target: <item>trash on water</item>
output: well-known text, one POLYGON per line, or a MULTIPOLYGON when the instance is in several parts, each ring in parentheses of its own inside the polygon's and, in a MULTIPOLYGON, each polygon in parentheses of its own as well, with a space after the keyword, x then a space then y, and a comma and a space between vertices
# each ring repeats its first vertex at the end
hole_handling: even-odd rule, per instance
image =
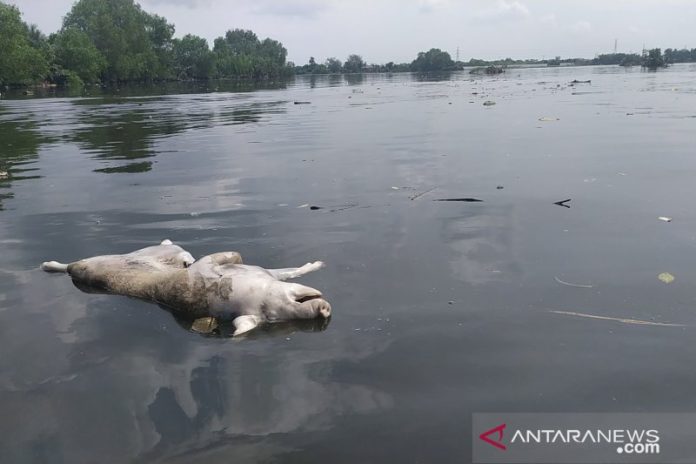
POLYGON ((492 106, 496 104, 496 102, 488 100, 484 102, 483 101, 483 106, 492 106))
POLYGON ((672 218, 670 217, 662 216, 661 215, 658 219, 665 222, 671 222, 672 220, 672 218))
POLYGON ((306 208, 310 206, 310 205, 306 203, 307 204, 303 204, 296 207, 299 209, 302 208, 306 208))
POLYGON ((538 118, 539 121, 544 122, 559 121, 560 119, 561 118, 547 117, 542 117, 538 118))
POLYGON ((593 286, 588 284, 577 284, 564 281, 555 276, 554 277, 555 281, 563 285, 579 288, 586 288, 590 289, 594 287, 593 286))
POLYGON ((686 327, 682 324, 655 322, 636 319, 628 318, 614 317, 569 311, 549 310, 549 312, 556 314, 601 320, 618 322, 626 324, 668 327, 686 327))
POLYGON ((197 319, 193 321, 191 328, 194 332, 205 334, 209 334, 218 328, 218 322, 216 318, 212 317, 203 317, 197 319))
POLYGON ((675 279, 675 277, 671 274, 667 272, 663 272, 658 275, 658 279, 663 282, 667 284, 672 283, 675 279))
POLYGON ((0 171, 0 179, 4 179, 8 177, 9 175, 7 171, 0 171))
POLYGON ((565 199, 567 200, 557 201, 559 202, 554 202, 555 205, 558 205, 563 207, 570 208, 570 205, 566 204, 572 200, 570 199, 565 199))
POLYGON ((427 190, 420 192, 417 193, 411 196, 410 197, 411 202, 412 201, 435 190, 435 187, 434 187, 427 190))
POLYGON ((324 206, 312 205, 308 208, 313 211, 322 210, 326 210, 329 212, 337 212, 346 210, 358 207, 360 205, 356 203, 347 204, 328 206, 324 206))
POLYGON ((465 198, 450 198, 436 199, 432 201, 458 202, 483 202, 483 200, 475 198, 467 197, 463 197, 465 198))
POLYGON ((575 79, 569 84, 590 84, 591 82, 591 80, 579 80, 575 79))
POLYGON ((309 104, 312 102, 306 101, 294 101, 294 104, 297 105, 302 105, 309 104))

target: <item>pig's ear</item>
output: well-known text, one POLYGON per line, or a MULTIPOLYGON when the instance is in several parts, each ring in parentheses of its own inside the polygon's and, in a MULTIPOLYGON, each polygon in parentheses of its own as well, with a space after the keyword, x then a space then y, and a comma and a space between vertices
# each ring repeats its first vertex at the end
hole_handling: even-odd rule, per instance
POLYGON ((290 285, 289 292, 291 299, 299 303, 322 297, 322 293, 319 291, 313 288, 299 284, 287 284, 290 285))

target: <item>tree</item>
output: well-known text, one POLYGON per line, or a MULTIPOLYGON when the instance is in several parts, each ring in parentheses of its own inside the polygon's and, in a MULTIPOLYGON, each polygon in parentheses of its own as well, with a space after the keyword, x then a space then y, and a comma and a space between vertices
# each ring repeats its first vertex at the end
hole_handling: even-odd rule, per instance
POLYGON ((171 77, 173 42, 173 37, 175 30, 175 26, 169 23, 165 18, 155 14, 150 14, 143 11, 144 24, 155 58, 154 62, 150 63, 153 67, 150 71, 153 77, 162 78, 171 77))
POLYGON ((285 66, 287 55, 287 50, 283 46, 281 42, 269 38, 265 38, 260 44, 258 50, 258 54, 271 62, 274 66, 285 66))
POLYGON ((455 64, 448 53, 434 47, 427 52, 420 52, 415 60, 411 64, 411 70, 417 72, 425 72, 451 70, 454 69, 455 64))
POLYGON ((89 38, 86 33, 73 27, 69 27, 63 29, 52 38, 56 64, 64 70, 69 70, 75 73, 83 82, 97 82, 101 73, 105 68, 107 64, 105 59, 89 38))
POLYGON ((642 66, 648 69, 655 70, 658 68, 667 66, 666 65, 660 48, 655 48, 650 50, 643 58, 642 66))
POLYGON ((607 65, 615 65, 630 66, 634 64, 641 64, 641 59, 640 55, 631 53, 632 54, 620 53, 611 53, 609 54, 601 54, 596 57, 592 60, 592 64, 607 65))
POLYGON ((338 59, 337 59, 333 57, 326 59, 325 65, 329 73, 336 74, 341 73, 342 69, 342 62, 338 59))
POLYGON ((209 78, 212 74, 214 67, 214 56, 208 46, 206 39, 191 34, 187 34, 181 39, 174 39, 173 44, 173 66, 176 77, 181 79, 204 78, 209 78))
POLYGON ((30 29, 21 19, 21 13, 17 8, 0 2, 0 43, 2 47, 0 54, 0 84, 4 85, 11 84, 25 84, 45 78, 48 72, 48 61, 40 49, 33 46, 31 40, 38 37, 30 37, 30 29))
POLYGON ((53 59, 51 47, 48 41, 46 36, 41 32, 35 24, 27 25, 25 23, 26 31, 26 36, 29 43, 31 47, 35 49, 40 51, 47 63, 50 63, 53 59))
POLYGON ((227 32, 224 37, 215 38, 213 49, 215 60, 216 75, 220 77, 241 77, 257 79, 265 79, 285 75, 289 69, 285 64, 287 51, 280 42, 267 38, 262 41, 250 30, 235 29, 227 32))
POLYGON ((351 54, 346 60, 343 66, 344 72, 349 73, 357 73, 361 72, 365 64, 361 56, 356 54, 351 54))
POLYGON ((139 80, 165 77, 166 61, 164 55, 170 45, 169 43, 174 30, 173 26, 167 24, 164 18, 147 14, 132 0, 79 0, 73 6, 71 10, 65 17, 63 23, 63 29, 72 27, 85 33, 106 60, 106 67, 101 78, 108 81, 139 80))

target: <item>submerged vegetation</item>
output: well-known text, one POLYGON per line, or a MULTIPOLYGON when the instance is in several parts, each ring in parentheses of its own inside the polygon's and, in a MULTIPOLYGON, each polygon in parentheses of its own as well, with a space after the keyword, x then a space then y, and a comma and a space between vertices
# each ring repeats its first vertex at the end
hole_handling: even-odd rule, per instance
POLYGON ((649 69, 656 69, 677 62, 696 62, 696 49, 666 49, 663 55, 660 49, 654 49, 642 55, 621 53, 599 55, 591 60, 579 58, 574 59, 520 60, 507 59, 490 61, 472 58, 467 62, 453 60, 448 52, 435 48, 422 52, 410 63, 369 64, 358 54, 350 54, 344 62, 332 56, 320 64, 311 56, 307 64, 299 65, 286 61, 287 51, 281 42, 270 38, 261 39, 251 30, 232 29, 214 40, 212 50, 205 38, 190 34, 174 39, 175 27, 163 17, 146 12, 133 0, 78 0, 64 18, 61 29, 47 37, 36 26, 24 23, 19 8, 0 1, 0 86, 43 83, 48 85, 77 86, 89 83, 141 82, 222 78, 257 80, 274 80, 294 74, 322 74, 413 71, 421 73, 458 70, 468 67, 478 68, 477 73, 496 74, 509 66, 547 66, 600 64, 629 66, 640 65, 649 69))

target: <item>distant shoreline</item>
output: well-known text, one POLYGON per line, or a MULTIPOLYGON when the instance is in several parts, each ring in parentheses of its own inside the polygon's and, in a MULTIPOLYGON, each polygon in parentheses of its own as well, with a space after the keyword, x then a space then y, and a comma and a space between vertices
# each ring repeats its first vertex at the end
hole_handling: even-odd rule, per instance
MULTIPOLYGON (((180 94, 226 92, 241 93, 263 90, 274 90, 286 88, 297 80, 308 81, 315 78, 323 80, 334 78, 339 78, 349 86, 361 85, 365 77, 373 75, 409 75, 434 78, 450 75, 463 75, 478 80, 495 79, 506 76, 506 73, 490 76, 483 74, 469 74, 469 71, 477 67, 465 67, 464 69, 449 71, 437 71, 421 73, 410 71, 348 73, 302 74, 289 76, 283 79, 263 80, 235 79, 164 80, 144 82, 133 81, 107 85, 90 85, 77 89, 55 86, 34 85, 21 87, 12 87, 2 92, 2 99, 11 100, 18 100, 32 98, 61 98, 65 97, 88 98, 126 98, 157 95, 173 95, 180 94)), ((540 70, 551 70, 575 68, 617 68, 617 65, 577 65, 571 64, 562 66, 518 65, 508 66, 508 71, 533 69, 540 70)), ((678 63, 674 65, 696 65, 696 63, 678 63)), ((637 68, 649 73, 638 65, 626 69, 637 68)))

